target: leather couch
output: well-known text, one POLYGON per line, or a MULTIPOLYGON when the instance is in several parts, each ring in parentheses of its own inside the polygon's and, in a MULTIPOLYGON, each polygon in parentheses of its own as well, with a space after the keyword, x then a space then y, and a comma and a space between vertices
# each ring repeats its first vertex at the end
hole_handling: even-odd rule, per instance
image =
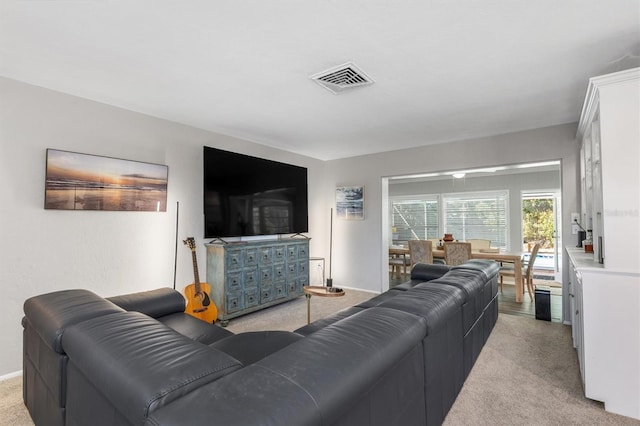
POLYGON ((234 334, 216 324, 208 324, 184 314, 184 298, 172 289, 161 289, 106 299, 86 290, 66 290, 29 298, 24 305, 24 401, 36 425, 198 425, 203 424, 280 425, 410 425, 441 424, 496 322, 498 265, 489 261, 472 261, 452 268, 441 265, 418 264, 412 269, 411 280, 367 301, 292 332, 274 331, 234 334))

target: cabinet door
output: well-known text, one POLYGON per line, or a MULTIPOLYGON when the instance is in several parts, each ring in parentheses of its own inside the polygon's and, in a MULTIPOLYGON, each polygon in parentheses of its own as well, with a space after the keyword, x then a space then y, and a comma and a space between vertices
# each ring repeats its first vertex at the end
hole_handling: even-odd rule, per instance
POLYGON ((258 273, 258 269, 255 267, 249 268, 244 269, 243 274, 243 289, 257 288, 259 280, 258 273))
POLYGON ((240 249, 230 249, 226 251, 225 262, 225 266, 227 271, 231 271, 236 270, 241 268, 243 264, 243 251, 240 249))
POLYGON ((247 309, 251 308, 255 306, 258 306, 260 301, 260 297, 258 291, 258 287, 250 289, 246 289, 244 293, 245 298, 244 303, 244 308, 247 309))
POLYGON ((283 263, 278 263, 280 264, 275 264, 273 267, 273 276, 274 282, 277 281, 283 281, 287 275, 286 270, 285 264, 283 263))
POLYGON ((242 293, 238 291, 232 292, 227 292, 225 296, 225 309, 227 314, 228 314, 240 311, 244 309, 242 293))
POLYGON ((289 280, 293 280, 297 278, 299 271, 298 273, 299 266, 297 262, 296 261, 292 261, 287 263, 287 279, 289 280))
POLYGON ((240 291, 242 287, 242 278, 243 272, 240 270, 232 272, 231 271, 226 274, 225 281, 225 292, 231 292, 240 291))
POLYGON ((288 293, 286 284, 284 280, 283 280, 274 284, 273 289, 273 300, 280 299, 287 297, 288 293))
POLYGON ((267 266, 271 264, 272 262, 272 247, 270 246, 264 246, 266 247, 261 247, 258 249, 259 263, 262 266, 267 266))
POLYGON ((576 335, 577 344, 576 351, 577 351, 581 375, 584 384, 585 378, 585 369, 584 346, 584 324, 583 301, 583 288, 580 275, 577 271, 576 276, 575 287, 575 316, 577 337, 576 335))
POLYGON ((308 276, 308 274, 309 260, 307 259, 298 262, 298 275, 301 276, 308 276))
POLYGON ((575 277, 572 270, 570 274, 570 280, 568 285, 569 293, 570 315, 571 324, 572 330, 572 343, 574 348, 577 348, 578 344, 577 339, 577 333, 576 312, 575 289, 575 277))
POLYGON ((275 263, 284 263, 286 259, 286 249, 284 245, 278 245, 274 247, 273 248, 273 260, 271 260, 275 263))
POLYGON ((273 299, 273 286, 274 285, 271 284, 267 285, 262 285, 260 288, 260 304, 264 304, 272 301, 273 299))
POLYGON ((295 244, 291 244, 287 246, 287 257, 288 261, 296 261, 298 258, 298 248, 299 246, 295 244))
POLYGON ((273 281, 273 274, 274 268, 275 267, 267 265, 269 266, 261 266, 259 270, 259 283, 260 287, 262 287, 272 285, 273 281))
POLYGON ((301 260, 308 260, 309 255, 308 252, 308 243, 304 243, 306 244, 300 244, 298 248, 298 259, 301 260))
POLYGON ((258 265, 258 250, 255 248, 247 248, 245 252, 244 259, 244 267, 249 268, 256 268, 258 265))

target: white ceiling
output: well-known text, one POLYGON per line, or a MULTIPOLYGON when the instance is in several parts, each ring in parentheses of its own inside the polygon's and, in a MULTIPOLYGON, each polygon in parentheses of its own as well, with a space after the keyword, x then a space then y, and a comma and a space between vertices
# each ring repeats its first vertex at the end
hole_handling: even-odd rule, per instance
POLYGON ((328 0, 312 2, 296 0, 140 1, 48 0, 0 0, 0 75, 101 102, 325 160, 492 135, 578 121, 589 77, 640 65, 640 0, 438 0, 422 1, 328 0), (313 82, 309 76, 349 61, 362 68, 376 83, 336 95, 313 82))

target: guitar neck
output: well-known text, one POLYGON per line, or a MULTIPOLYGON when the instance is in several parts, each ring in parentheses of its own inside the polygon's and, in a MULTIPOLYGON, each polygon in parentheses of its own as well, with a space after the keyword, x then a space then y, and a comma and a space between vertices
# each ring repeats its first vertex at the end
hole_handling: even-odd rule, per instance
POLYGON ((194 279, 195 289, 198 294, 201 290, 200 289, 200 282, 198 269, 196 253, 195 250, 192 250, 192 259, 194 274, 194 279))

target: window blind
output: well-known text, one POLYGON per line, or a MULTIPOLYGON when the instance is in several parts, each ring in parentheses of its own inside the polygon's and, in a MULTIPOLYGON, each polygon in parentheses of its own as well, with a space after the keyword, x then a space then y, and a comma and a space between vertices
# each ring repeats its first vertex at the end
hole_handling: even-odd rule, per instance
POLYGON ((508 234, 508 191, 492 191, 487 192, 443 194, 442 199, 444 232, 453 234, 454 239, 462 241, 470 239, 490 239, 492 247, 507 248, 508 234))
POLYGON ((392 215, 393 239, 396 241, 407 241, 415 239, 419 239, 438 238, 439 232, 439 225, 438 196, 424 196, 424 198, 408 199, 397 199, 391 200, 392 215))

